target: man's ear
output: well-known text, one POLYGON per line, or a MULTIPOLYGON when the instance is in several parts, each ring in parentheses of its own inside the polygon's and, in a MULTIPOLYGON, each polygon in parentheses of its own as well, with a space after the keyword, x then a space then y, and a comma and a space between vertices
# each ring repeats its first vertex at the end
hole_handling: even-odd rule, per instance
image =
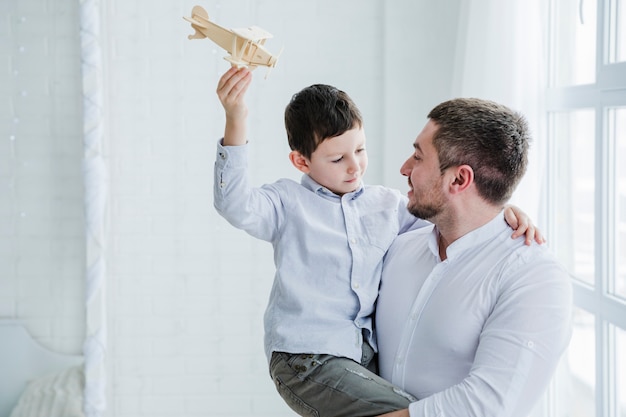
POLYGON ((289 155, 289 159, 294 166, 296 168, 300 171, 304 173, 309 173, 310 169, 309 164, 309 160, 305 157, 298 151, 291 151, 289 155))
POLYGON ((474 173, 472 168, 468 165, 460 165, 453 170, 454 175, 453 180, 450 186, 450 192, 454 194, 455 193, 459 193, 464 191, 471 186, 474 182, 474 173))

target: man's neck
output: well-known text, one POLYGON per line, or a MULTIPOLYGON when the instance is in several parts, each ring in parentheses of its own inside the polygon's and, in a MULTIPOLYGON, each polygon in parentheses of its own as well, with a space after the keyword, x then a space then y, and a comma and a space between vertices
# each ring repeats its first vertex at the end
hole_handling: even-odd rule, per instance
POLYGON ((438 234, 438 238, 439 254, 442 261, 447 259, 446 249, 452 243, 468 233, 481 227, 495 218, 501 212, 502 207, 484 204, 476 204, 471 207, 467 207, 453 210, 440 218, 431 220, 437 226, 438 234))

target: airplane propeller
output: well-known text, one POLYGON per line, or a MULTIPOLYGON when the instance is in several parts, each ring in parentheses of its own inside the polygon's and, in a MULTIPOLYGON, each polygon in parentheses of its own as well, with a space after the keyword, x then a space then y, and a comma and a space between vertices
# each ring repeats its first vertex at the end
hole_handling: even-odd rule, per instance
POLYGON ((264 78, 264 79, 268 79, 269 76, 272 70, 278 61, 278 60, 284 49, 284 45, 280 50, 278 54, 276 55, 276 59, 274 63, 275 64, 270 67, 268 67, 268 69, 264 78))

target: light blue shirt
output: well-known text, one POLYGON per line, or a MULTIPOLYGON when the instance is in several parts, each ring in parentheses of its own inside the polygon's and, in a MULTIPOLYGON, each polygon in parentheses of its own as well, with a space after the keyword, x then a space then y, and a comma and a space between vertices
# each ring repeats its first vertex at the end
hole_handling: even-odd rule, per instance
POLYGON ((447 259, 442 262, 439 257, 436 230, 432 226, 398 236, 386 255, 376 314, 378 336, 380 375, 420 399, 409 406, 410 417, 461 416, 502 417, 526 417, 545 390, 571 335, 572 291, 569 274, 554 258, 544 245, 525 246, 523 237, 511 240, 511 229, 500 214, 488 223, 453 242, 446 250, 447 259))
POLYGON ((247 164, 248 146, 223 146, 219 141, 215 166, 214 205, 218 212, 234 226, 273 245, 276 270, 274 281, 264 318, 265 336, 265 351, 269 361, 272 351, 327 354, 361 360, 363 337, 376 349, 372 317, 381 275, 383 257, 397 234, 430 224, 413 216, 406 209, 407 199, 398 191, 379 186, 361 186, 354 192, 339 197, 304 174, 300 183, 284 178, 256 189, 249 186, 247 164))

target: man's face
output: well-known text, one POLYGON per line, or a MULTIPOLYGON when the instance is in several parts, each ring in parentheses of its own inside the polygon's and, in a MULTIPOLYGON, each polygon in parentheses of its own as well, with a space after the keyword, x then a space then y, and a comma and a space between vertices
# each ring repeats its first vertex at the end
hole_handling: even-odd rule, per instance
POLYGON ((405 161, 400 170, 401 174, 407 177, 410 189, 407 194, 409 201, 407 208, 414 216, 427 220, 432 220, 442 213, 446 202, 443 186, 443 176, 440 170, 438 154, 432 143, 433 136, 437 129, 437 125, 433 121, 429 121, 418 136, 413 144, 414 150, 413 154, 405 161))
POLYGON ((356 128, 347 131, 341 135, 323 140, 313 153, 308 161, 309 176, 318 183, 336 194, 341 195, 355 191, 360 185, 368 164, 368 159, 365 147, 366 138, 362 128, 356 128))

